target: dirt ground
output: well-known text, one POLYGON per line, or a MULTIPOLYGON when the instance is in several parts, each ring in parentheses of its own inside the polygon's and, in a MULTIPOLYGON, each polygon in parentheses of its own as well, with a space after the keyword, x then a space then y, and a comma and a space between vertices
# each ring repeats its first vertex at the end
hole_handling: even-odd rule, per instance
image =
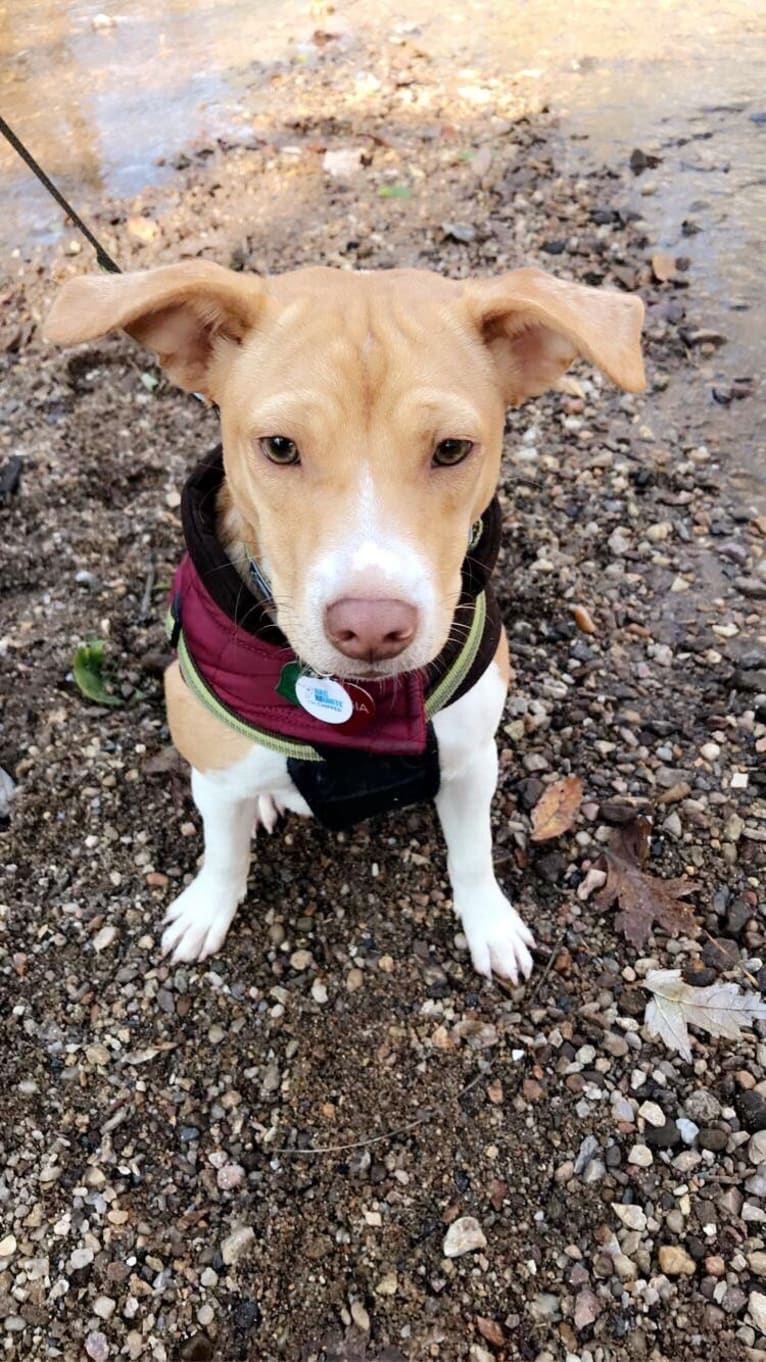
POLYGON ((170 967, 157 952, 163 909, 193 872, 202 847, 186 774, 170 761, 161 692, 164 598, 180 549, 179 490, 191 465, 216 442, 215 416, 168 386, 147 356, 121 338, 58 353, 43 344, 39 323, 56 281, 92 263, 73 233, 49 257, 17 260, 4 272, 0 380, 1 763, 16 787, 0 832, 3 948, 0 1296, 5 1358, 398 1362, 596 1362, 766 1359, 766 1030, 733 1043, 693 1033, 691 1064, 650 1038, 643 1024, 647 970, 678 967, 698 986, 724 978, 766 993, 762 889, 766 835, 766 516, 740 475, 754 423, 751 376, 729 373, 684 259, 662 259, 635 202, 638 167, 616 162, 562 175, 562 132, 548 114, 497 83, 436 70, 410 34, 382 49, 329 35, 319 20, 314 64, 276 63, 254 93, 252 128, 239 142, 189 148, 168 185, 99 212, 97 228, 125 268, 199 255, 260 272, 319 262, 344 267, 422 266, 458 276, 535 263, 584 282, 640 291, 646 303, 647 394, 626 398, 580 366, 580 392, 543 398, 510 416, 501 490, 506 532, 497 581, 516 674, 500 739, 502 777, 494 812, 497 871, 540 943, 530 985, 509 991, 475 977, 451 909, 440 834, 428 808, 336 836, 294 819, 258 844, 249 897, 220 956, 200 967, 170 967), (637 809, 652 814, 651 872, 693 878, 698 937, 655 934, 641 952, 588 892, 607 837, 637 809), (548 782, 579 774, 586 794, 575 829, 550 843, 531 842, 529 814, 548 782), (93 637, 105 642, 107 675, 121 708, 90 705, 72 682, 74 648, 93 637), (480 1222, 484 1245, 455 1259, 442 1252, 448 1224, 468 1215, 480 1222), (572 611, 584 605, 596 631, 581 632, 572 611), (357 71, 357 99, 337 100, 357 71))

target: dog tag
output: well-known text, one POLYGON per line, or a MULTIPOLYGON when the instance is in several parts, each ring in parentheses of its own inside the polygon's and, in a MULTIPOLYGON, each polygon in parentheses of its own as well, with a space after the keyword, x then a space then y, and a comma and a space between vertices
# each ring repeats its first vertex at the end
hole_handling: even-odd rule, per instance
POLYGON ((295 685, 296 698, 300 706, 313 717, 323 722, 337 725, 346 723, 353 716, 354 710, 353 700, 347 690, 338 682, 326 677, 317 677, 304 675, 299 677, 295 685))

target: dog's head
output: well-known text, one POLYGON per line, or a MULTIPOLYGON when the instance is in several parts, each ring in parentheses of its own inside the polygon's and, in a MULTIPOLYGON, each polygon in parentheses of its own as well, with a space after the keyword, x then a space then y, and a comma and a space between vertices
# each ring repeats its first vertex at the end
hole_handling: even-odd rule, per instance
POLYGON ((271 584, 278 622, 298 655, 320 674, 383 677, 422 666, 439 653, 449 634, 460 589, 460 570, 473 524, 491 500, 498 476, 505 409, 553 386, 576 356, 586 357, 622 388, 636 392, 645 384, 640 349, 642 306, 637 298, 557 280, 536 269, 520 269, 495 279, 451 281, 425 271, 348 272, 315 267, 265 279, 232 272, 202 260, 132 274, 75 278, 64 285, 47 320, 47 337, 66 344, 93 339, 119 327, 156 352, 172 381, 215 402, 220 407, 228 497, 223 534, 235 557, 237 544, 258 559, 271 584))

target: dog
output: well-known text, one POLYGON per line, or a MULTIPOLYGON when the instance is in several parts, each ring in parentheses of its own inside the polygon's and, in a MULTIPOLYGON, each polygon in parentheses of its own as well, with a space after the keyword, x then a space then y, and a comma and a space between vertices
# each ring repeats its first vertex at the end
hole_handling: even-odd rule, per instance
POLYGON ((162 950, 176 961, 200 961, 220 950, 247 886, 254 827, 272 829, 280 812, 314 813, 331 827, 349 826, 360 817, 432 797, 443 830, 454 907, 478 973, 517 982, 531 973, 533 936, 496 881, 489 812, 498 777, 495 739, 509 680, 508 648, 489 583, 501 519, 495 498, 506 409, 557 386, 573 360, 584 357, 627 392, 645 387, 640 341, 643 307, 637 297, 563 281, 535 268, 519 268, 496 278, 450 280, 425 270, 351 272, 316 266, 264 279, 196 260, 129 274, 75 277, 64 284, 47 319, 47 338, 63 344, 91 341, 119 328, 156 353, 170 381, 218 407, 223 447, 186 484, 182 510, 188 550, 172 592, 169 628, 179 655, 164 675, 169 727, 175 747, 190 764, 193 797, 204 824, 204 866, 167 911, 162 950))

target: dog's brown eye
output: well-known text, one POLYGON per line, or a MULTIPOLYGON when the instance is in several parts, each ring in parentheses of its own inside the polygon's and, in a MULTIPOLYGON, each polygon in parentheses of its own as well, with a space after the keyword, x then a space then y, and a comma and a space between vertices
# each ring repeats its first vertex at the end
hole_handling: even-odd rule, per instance
POLYGON ((468 457, 474 447, 474 442, 467 439, 447 439, 440 442, 437 446, 433 456, 433 464, 440 467, 451 467, 460 463, 468 457))
POLYGON ((296 443, 287 437, 276 435, 278 436, 265 437, 260 441, 263 451, 268 459, 272 462, 279 465, 288 465, 300 463, 300 454, 296 443))

